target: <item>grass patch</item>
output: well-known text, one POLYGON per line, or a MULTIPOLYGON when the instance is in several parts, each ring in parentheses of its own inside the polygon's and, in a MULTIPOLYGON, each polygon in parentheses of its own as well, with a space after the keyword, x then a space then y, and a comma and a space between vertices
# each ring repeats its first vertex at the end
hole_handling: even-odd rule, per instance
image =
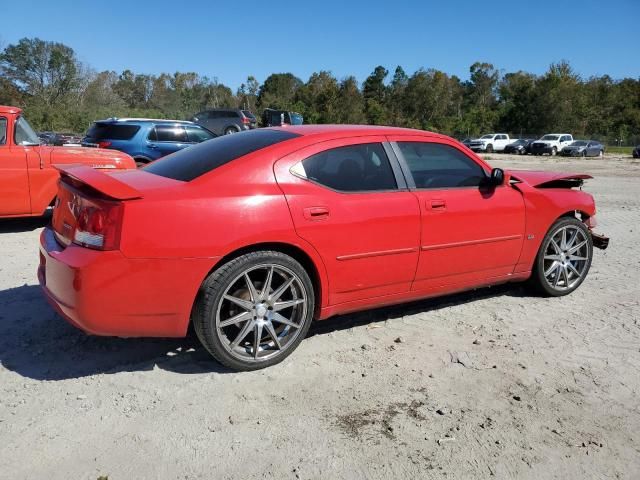
POLYGON ((607 153, 620 154, 624 154, 631 155, 634 148, 635 147, 629 146, 606 146, 605 148, 605 152, 607 153))

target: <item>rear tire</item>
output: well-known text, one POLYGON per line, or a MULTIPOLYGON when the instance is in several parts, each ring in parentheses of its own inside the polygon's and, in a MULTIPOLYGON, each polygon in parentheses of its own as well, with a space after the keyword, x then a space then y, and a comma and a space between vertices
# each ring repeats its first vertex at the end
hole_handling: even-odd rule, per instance
POLYGON ((593 250, 593 241, 590 233, 584 223, 575 218, 562 217, 553 224, 545 236, 536 257, 529 285, 545 296, 561 296, 569 294, 578 288, 586 277, 591 265, 593 250))
POLYGON ((200 290, 193 314, 193 325, 199 340, 211 355, 222 364, 234 370, 247 371, 260 369, 277 364, 293 352, 306 335, 312 321, 315 305, 313 285, 305 269, 292 257, 277 251, 259 251, 242 255, 217 268, 205 281, 200 290))
POLYGON ((147 159, 141 158, 136 158, 134 159, 137 168, 140 168, 146 165, 151 162, 147 159))

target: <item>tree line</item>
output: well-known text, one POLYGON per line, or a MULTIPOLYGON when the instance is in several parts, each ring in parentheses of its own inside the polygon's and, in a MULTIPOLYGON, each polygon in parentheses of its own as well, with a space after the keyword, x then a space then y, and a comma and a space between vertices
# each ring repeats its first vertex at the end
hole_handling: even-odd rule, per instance
POLYGON ((291 73, 273 73, 262 84, 251 75, 236 91, 216 80, 191 71, 151 75, 132 72, 97 71, 79 61, 73 49, 65 44, 33 38, 26 38, 5 47, 0 54, 0 103, 22 107, 37 130, 84 132, 93 120, 111 117, 144 117, 184 119, 205 108, 238 107, 250 110, 257 114, 267 107, 296 111, 303 115, 306 123, 360 123, 392 125, 430 130, 461 138, 493 131, 529 136, 549 132, 569 132, 578 137, 591 137, 612 144, 640 144, 640 78, 614 79, 607 75, 582 78, 565 60, 552 64, 544 74, 538 75, 522 71, 504 73, 490 63, 478 62, 471 64, 468 81, 435 69, 420 69, 410 74, 398 65, 392 72, 379 65, 361 84, 353 75, 338 79, 329 71, 314 72, 306 82, 291 73))

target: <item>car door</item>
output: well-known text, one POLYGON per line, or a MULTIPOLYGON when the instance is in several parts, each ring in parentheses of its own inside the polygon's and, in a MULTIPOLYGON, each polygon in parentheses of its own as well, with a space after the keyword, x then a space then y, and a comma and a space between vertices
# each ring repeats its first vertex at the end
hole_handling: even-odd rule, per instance
POLYGON ((189 146, 189 141, 184 127, 180 125, 165 125, 159 124, 155 126, 154 133, 150 133, 148 142, 148 146, 154 159, 160 158, 189 146))
POLYGON ((333 305, 410 291, 417 263, 420 231, 420 211, 416 196, 408 191, 396 160, 381 136, 365 136, 317 143, 280 159, 275 166, 276 178, 286 197, 297 234, 312 245, 319 253, 327 270, 329 281, 329 304, 333 305))
POLYGON ((571 144, 573 141, 572 137, 568 135, 564 135, 560 137, 559 142, 558 153, 562 151, 563 148, 571 144))
POLYGON ((8 117, 0 116, 0 216, 31 214, 29 182, 26 147, 19 145, 11 145, 10 137, 12 130, 8 117))
POLYGON ((422 214, 421 227, 421 248, 415 280, 412 289, 418 291, 427 291, 449 286, 473 284, 511 274, 518 261, 522 247, 525 224, 525 209, 522 195, 508 183, 497 187, 487 187, 488 166, 469 156, 453 143, 443 139, 431 139, 403 137, 390 137, 410 187, 419 200, 422 214))

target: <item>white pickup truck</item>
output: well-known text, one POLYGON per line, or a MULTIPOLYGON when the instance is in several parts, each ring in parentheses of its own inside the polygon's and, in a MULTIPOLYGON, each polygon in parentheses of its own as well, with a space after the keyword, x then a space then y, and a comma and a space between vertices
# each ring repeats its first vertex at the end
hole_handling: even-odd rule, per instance
POLYGON ((565 134, 562 133, 558 134, 547 134, 542 137, 531 144, 531 153, 535 155, 548 154, 553 156, 562 151, 562 149, 573 142, 573 138, 571 134, 565 134))
POLYGON ((482 152, 491 153, 494 151, 503 151, 506 146, 516 140, 509 137, 509 135, 501 133, 490 133, 482 136, 476 139, 472 139, 469 143, 469 148, 475 152, 482 152))

